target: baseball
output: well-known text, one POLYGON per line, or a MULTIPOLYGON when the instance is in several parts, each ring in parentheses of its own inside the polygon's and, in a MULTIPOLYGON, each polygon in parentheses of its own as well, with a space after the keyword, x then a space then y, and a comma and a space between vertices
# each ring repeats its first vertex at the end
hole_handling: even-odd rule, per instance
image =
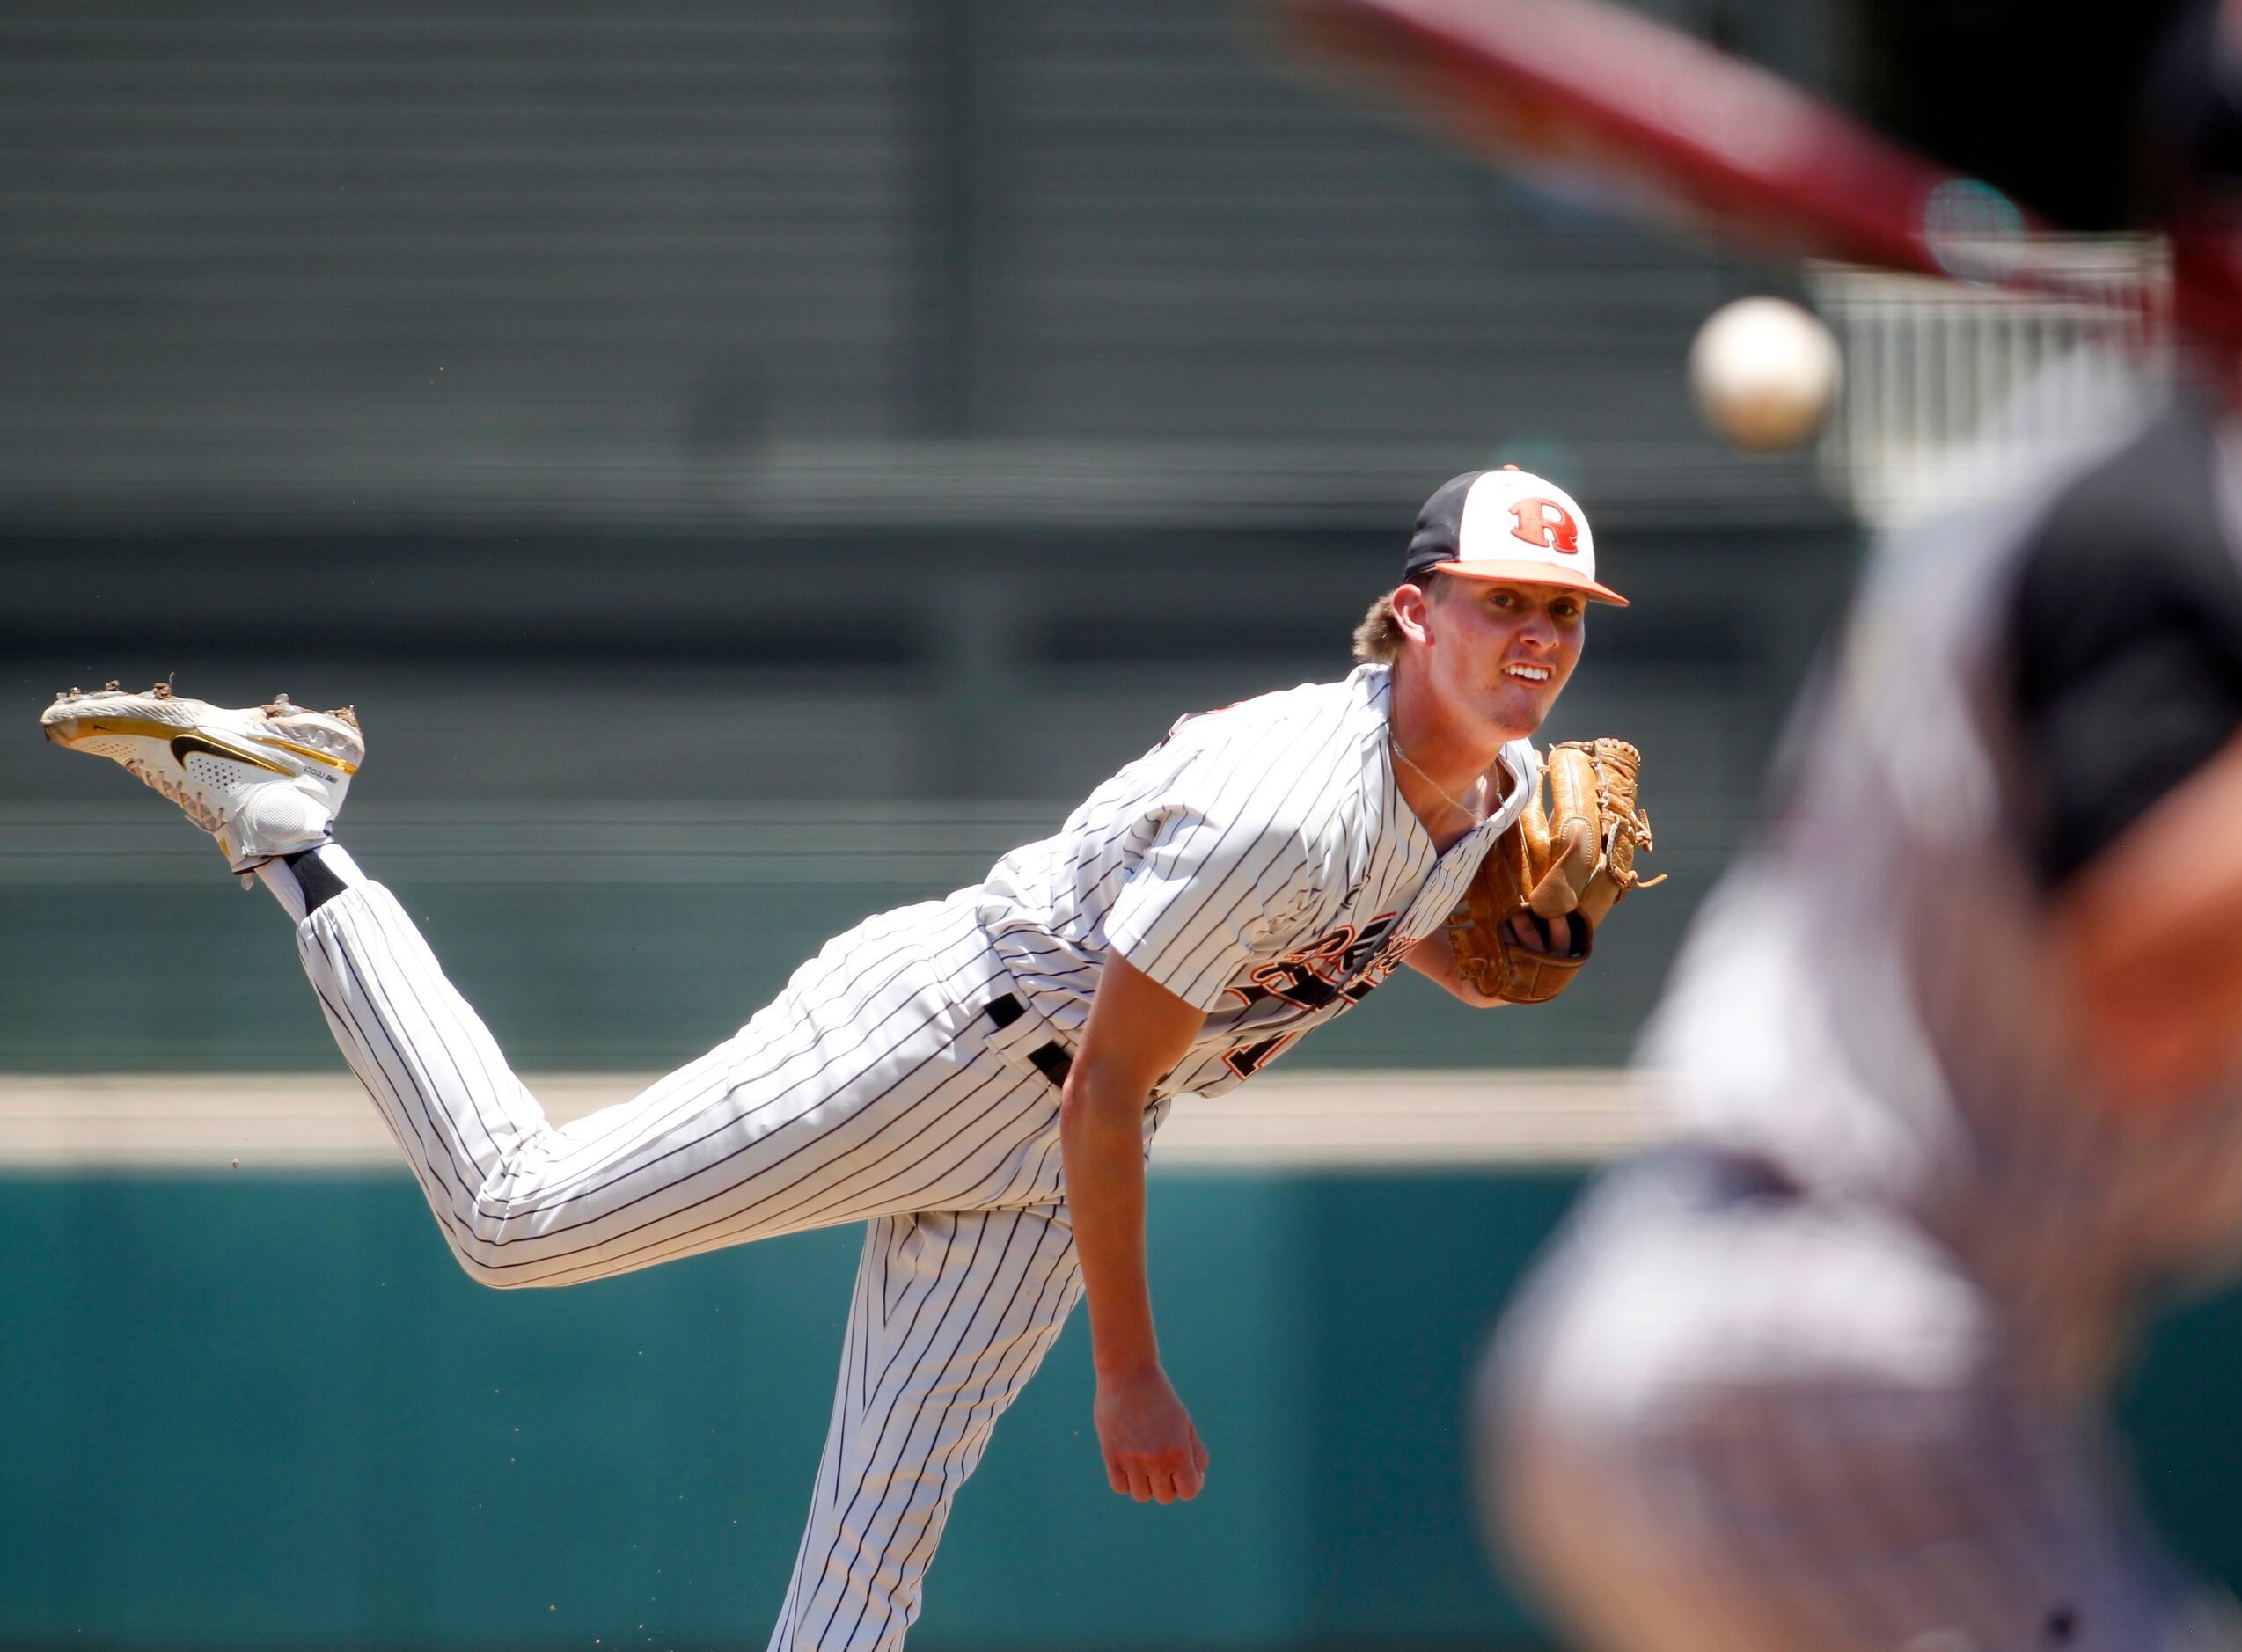
POLYGON ((1706 422, 1736 446, 1762 453, 1792 448, 1810 439, 1826 421, 1841 382, 1841 357, 1834 336, 1820 318, 1795 303, 1779 298, 1758 296, 1736 300, 1713 313, 1700 327, 1689 353, 1689 375, 1696 402, 1706 422))

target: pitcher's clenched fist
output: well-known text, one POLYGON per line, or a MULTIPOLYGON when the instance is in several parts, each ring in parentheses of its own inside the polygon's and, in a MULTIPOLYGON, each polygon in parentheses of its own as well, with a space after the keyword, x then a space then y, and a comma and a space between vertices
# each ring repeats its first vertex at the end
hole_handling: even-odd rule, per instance
POLYGON ((1164 1373, 1156 1367, 1139 1374, 1099 1378, 1095 1407, 1096 1431, 1112 1489, 1142 1502, 1191 1501, 1204 1486, 1210 1456, 1164 1373))

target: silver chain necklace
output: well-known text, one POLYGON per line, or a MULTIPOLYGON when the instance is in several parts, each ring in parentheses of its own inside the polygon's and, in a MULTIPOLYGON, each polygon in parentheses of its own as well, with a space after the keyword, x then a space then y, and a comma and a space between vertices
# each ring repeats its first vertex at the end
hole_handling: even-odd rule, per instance
POLYGON ((1475 829, 1489 818, 1459 801, 1411 759, 1400 745, 1397 735, 1389 728, 1389 747, 1395 757, 1405 764, 1438 793, 1453 808, 1472 821, 1475 829))

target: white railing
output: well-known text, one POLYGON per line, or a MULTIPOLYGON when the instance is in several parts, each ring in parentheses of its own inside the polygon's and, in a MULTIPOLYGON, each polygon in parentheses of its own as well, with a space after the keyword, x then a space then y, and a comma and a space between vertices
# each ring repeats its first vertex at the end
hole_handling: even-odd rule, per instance
POLYGON ((1806 282, 1815 305, 1836 333, 1844 355, 1844 388, 1821 449, 1824 472, 1872 528, 1901 526, 1934 509, 2000 493, 2021 483, 2055 457, 2162 396, 2170 380, 2169 258, 2161 242, 2143 238, 2063 238, 2013 242, 1982 250, 1970 267, 2011 271, 2027 285, 1987 285, 1828 264, 1809 266, 1806 282))

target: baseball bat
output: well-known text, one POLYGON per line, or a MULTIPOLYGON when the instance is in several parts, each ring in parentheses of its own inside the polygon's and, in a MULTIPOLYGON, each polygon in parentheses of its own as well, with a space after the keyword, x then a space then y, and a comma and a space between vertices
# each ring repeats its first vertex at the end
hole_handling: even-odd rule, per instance
POLYGON ((1401 91, 1403 107, 1508 164, 1642 216, 1660 217, 1775 255, 1811 256, 1994 284, 2067 285, 2033 270, 2018 256, 2026 242, 2049 228, 1987 185, 1938 165, 1791 84, 1653 20, 1598 0, 1273 0, 1279 32, 1349 78, 1401 91))

